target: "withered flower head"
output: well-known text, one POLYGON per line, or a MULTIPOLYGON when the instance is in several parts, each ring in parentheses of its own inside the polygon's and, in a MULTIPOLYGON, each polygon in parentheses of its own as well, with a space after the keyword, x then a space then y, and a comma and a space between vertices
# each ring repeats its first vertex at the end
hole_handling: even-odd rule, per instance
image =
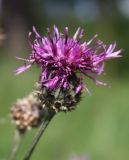
POLYGON ((43 118, 44 112, 41 104, 39 100, 37 100, 36 96, 33 94, 31 94, 25 98, 17 100, 17 101, 13 106, 11 109, 11 114, 13 119, 16 124, 18 130, 22 133, 23 133, 27 130, 31 129, 32 128, 38 127, 40 125, 43 118))

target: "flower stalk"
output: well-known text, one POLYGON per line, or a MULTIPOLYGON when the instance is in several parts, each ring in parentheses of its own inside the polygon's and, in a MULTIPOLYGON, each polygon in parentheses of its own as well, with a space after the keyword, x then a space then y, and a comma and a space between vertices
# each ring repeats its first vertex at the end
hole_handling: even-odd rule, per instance
POLYGON ((30 160, 31 156, 35 149, 40 139, 48 125, 56 113, 57 112, 52 111, 54 112, 50 111, 49 111, 47 116, 43 121, 34 139, 31 145, 24 158, 24 160, 30 160))
POLYGON ((21 134, 18 130, 16 130, 14 136, 14 138, 11 152, 9 156, 9 160, 16 160, 16 158, 18 151, 20 147, 21 141, 22 143, 22 139, 24 135, 25 134, 21 134))

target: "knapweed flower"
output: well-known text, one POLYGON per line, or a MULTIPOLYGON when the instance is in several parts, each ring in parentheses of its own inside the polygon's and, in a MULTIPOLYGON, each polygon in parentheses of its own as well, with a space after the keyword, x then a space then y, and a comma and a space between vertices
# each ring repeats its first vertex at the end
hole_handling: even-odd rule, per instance
MULTIPOLYGON (((32 52, 27 59, 23 59, 26 63, 26 65, 21 67, 16 70, 17 75, 25 71, 29 68, 34 64, 36 64, 40 66, 42 70, 40 76, 39 85, 40 83, 40 90, 42 93, 41 100, 45 102, 47 97, 49 99, 48 104, 52 105, 53 101, 57 103, 52 107, 58 110, 69 110, 73 109, 75 105, 79 101, 82 90, 86 87, 83 81, 83 77, 85 76, 92 79, 96 84, 105 84, 98 81, 97 77, 103 73, 104 73, 104 62, 110 59, 121 57, 121 50, 115 51, 116 43, 111 44, 106 46, 102 41, 97 39, 97 34, 92 39, 87 42, 82 42, 81 38, 83 37, 83 30, 79 28, 77 30, 73 37, 69 37, 68 32, 67 26, 64 30, 64 34, 60 33, 57 27, 55 25, 54 28, 53 37, 50 33, 49 27, 47 30, 47 34, 45 37, 41 37, 39 33, 36 30, 33 26, 33 31, 35 38, 33 42, 30 42, 32 50, 32 52), (57 99, 54 97, 58 97, 57 99)), ((28 35, 31 36, 31 34, 28 35)))

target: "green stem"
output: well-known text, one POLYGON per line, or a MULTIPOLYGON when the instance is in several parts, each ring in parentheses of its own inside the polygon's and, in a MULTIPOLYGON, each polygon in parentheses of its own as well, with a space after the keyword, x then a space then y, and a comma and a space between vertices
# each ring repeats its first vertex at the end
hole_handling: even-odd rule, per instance
POLYGON ((24 135, 20 134, 21 133, 17 130, 16 130, 14 135, 14 139, 11 153, 10 152, 9 160, 15 160, 16 159, 16 155, 20 146, 22 137, 24 135))
POLYGON ((39 142, 40 139, 48 125, 54 116, 55 114, 55 112, 49 112, 48 115, 43 121, 34 139, 31 145, 24 158, 24 160, 30 160, 30 158, 36 147, 38 142, 39 142))

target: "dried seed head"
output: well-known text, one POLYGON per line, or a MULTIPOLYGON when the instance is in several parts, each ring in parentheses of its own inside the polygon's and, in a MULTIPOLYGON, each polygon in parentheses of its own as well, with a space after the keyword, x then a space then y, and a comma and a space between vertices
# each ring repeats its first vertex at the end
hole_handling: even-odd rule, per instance
POLYGON ((59 87, 61 88, 51 90, 49 91, 46 86, 45 88, 42 84, 38 83, 37 86, 37 95, 43 105, 44 109, 46 107, 55 111, 56 112, 63 111, 65 112, 70 111, 76 108, 76 104, 80 101, 81 96, 81 92, 79 88, 81 88, 81 83, 80 78, 78 78, 74 73, 73 75, 69 77, 68 82, 67 88, 64 88, 66 89, 59 87))
POLYGON ((22 99, 17 100, 17 101, 13 106, 11 109, 11 114, 13 119, 16 124, 18 130, 22 133, 34 127, 38 127, 40 125, 43 118, 44 112, 43 108, 40 102, 37 98, 35 94, 33 93, 28 96, 22 99))

